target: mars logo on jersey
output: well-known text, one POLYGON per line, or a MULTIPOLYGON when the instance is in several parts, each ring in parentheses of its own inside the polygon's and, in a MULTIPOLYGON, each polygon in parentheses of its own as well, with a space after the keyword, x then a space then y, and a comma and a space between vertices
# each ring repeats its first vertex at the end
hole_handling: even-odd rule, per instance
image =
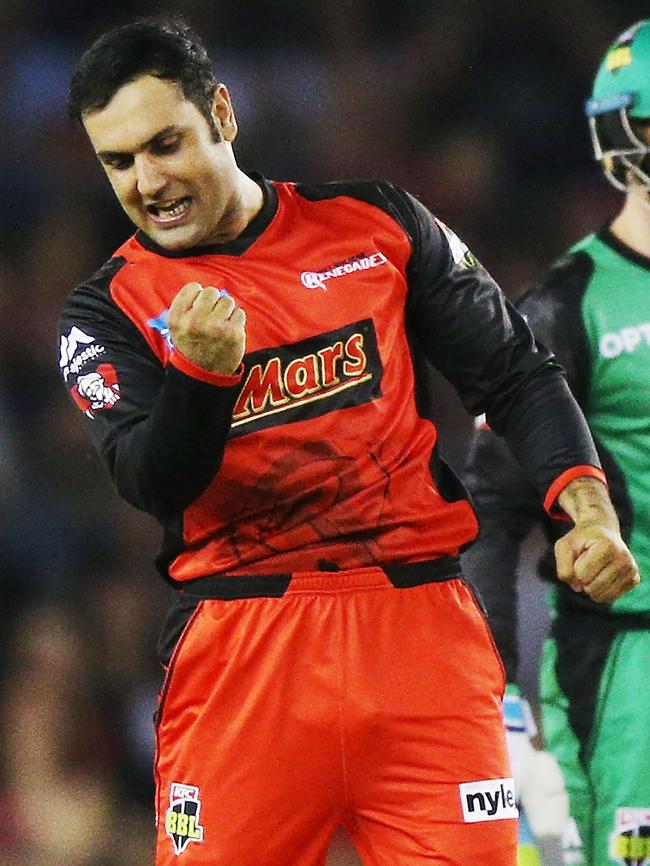
POLYGON ((75 385, 71 390, 71 394, 76 404, 88 417, 94 418, 96 411, 112 409, 115 404, 120 398, 120 391, 116 369, 111 364, 105 363, 99 365, 96 370, 78 377, 75 385))
POLYGON ((650 809, 644 808, 625 808, 616 809, 615 830, 610 834, 609 847, 609 856, 623 866, 648 866, 650 862, 650 809))
POLYGON ((234 411, 230 434, 231 437, 287 423, 314 418, 335 410, 364 404, 381 396, 381 381, 383 369, 379 355, 375 330, 370 318, 301 341, 288 346, 275 347, 251 353, 245 357, 245 379, 234 411))
POLYGON ((175 853, 179 855, 186 849, 191 842, 199 843, 203 841, 203 828, 199 823, 201 804, 198 787, 172 782, 170 794, 170 804, 166 814, 165 829, 173 844, 175 853))

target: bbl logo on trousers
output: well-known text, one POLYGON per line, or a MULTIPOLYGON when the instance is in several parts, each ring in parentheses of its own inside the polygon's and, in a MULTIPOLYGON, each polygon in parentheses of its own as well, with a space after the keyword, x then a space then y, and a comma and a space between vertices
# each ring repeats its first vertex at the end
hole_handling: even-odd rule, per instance
POLYGON ((620 808, 616 810, 615 829, 610 835, 609 853, 611 858, 624 866, 650 866, 650 809, 640 808, 620 808))
POLYGON ((165 828, 173 843, 175 853, 179 856, 191 842, 203 842, 203 828, 199 823, 201 804, 198 787, 177 783, 172 783, 170 793, 170 804, 166 814, 165 828))

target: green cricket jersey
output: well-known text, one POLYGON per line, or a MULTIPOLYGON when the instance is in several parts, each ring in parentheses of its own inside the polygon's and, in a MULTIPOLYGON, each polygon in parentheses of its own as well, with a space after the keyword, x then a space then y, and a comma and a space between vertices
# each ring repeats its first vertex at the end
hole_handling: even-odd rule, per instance
POLYGON ((629 546, 646 580, 635 590, 614 602, 613 609, 623 611, 650 611, 650 261, 632 252, 608 233, 590 236, 572 248, 565 267, 568 272, 584 269, 584 288, 580 302, 580 322, 588 354, 588 368, 582 364, 586 376, 581 396, 582 406, 597 444, 608 452, 620 472, 616 481, 624 487, 620 492, 631 505, 629 546))

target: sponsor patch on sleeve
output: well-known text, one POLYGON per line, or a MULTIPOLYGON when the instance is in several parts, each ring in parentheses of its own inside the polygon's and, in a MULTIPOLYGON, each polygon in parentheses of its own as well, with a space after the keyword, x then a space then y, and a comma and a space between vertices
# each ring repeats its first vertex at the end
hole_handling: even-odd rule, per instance
POLYGON ((60 344, 60 356, 59 363, 63 377, 67 381, 70 375, 79 373, 85 364, 92 361, 106 352, 105 347, 97 343, 95 337, 88 334, 78 327, 74 325, 67 334, 61 335, 60 344))
POLYGON ((110 410, 120 400, 120 389, 116 370, 111 364, 103 363, 98 366, 96 370, 78 377, 76 383, 71 390, 72 397, 78 407, 90 418, 94 418, 97 411, 110 410))
POLYGON ((435 217, 436 222, 443 233, 449 245, 452 257, 455 264, 464 269, 475 269, 477 266, 477 261, 475 257, 464 242, 458 236, 458 235, 439 219, 435 217))

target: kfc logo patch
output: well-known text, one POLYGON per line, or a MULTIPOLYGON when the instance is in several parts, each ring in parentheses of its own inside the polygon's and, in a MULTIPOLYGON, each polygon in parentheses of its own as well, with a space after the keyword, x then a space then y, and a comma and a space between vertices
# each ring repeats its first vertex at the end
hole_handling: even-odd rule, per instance
POLYGON ((116 370, 111 364, 105 363, 99 365, 96 370, 78 377, 76 384, 71 390, 71 394, 78 407, 90 418, 94 418, 96 412, 111 409, 120 398, 120 389, 116 370))

